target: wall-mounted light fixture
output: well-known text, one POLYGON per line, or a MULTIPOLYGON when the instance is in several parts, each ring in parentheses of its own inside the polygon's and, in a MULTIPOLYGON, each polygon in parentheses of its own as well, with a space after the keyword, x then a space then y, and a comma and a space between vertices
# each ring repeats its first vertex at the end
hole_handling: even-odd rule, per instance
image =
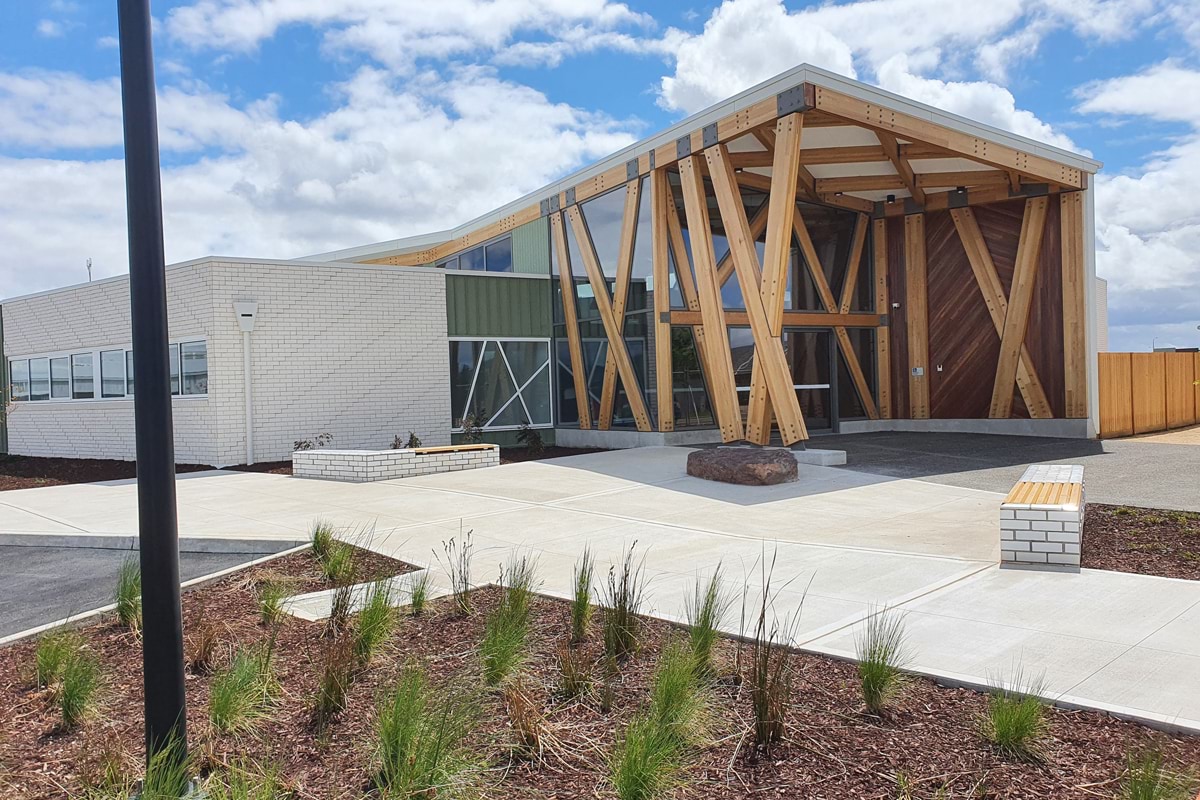
POLYGON ((885 201, 889 204, 894 204, 896 201, 896 196, 893 194, 888 194, 885 201))
POLYGON ((955 190, 956 194, 961 194, 959 195, 966 194, 967 190, 965 186, 957 186, 955 190))

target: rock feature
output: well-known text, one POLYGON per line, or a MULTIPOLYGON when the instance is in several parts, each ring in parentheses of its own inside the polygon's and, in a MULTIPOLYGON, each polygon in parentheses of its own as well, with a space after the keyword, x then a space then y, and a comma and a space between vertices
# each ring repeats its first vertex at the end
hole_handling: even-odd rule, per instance
POLYGON ((695 450, 689 454, 687 462, 687 473, 692 476, 708 480, 745 485, 771 485, 796 481, 798 477, 797 460, 788 450, 726 447, 695 450))

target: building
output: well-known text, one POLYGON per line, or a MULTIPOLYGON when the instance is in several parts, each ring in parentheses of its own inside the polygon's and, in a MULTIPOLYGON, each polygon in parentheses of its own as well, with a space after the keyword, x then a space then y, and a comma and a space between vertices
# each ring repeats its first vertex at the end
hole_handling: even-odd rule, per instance
MULTIPOLYGON (((1097 319, 1092 181, 1098 162, 954 116, 813 67, 801 65, 567 177, 455 229, 287 261, 209 257, 168 268, 178 460, 219 465, 286 458, 296 442, 328 433, 338 447, 382 448, 413 431, 427 444, 447 443, 474 425, 490 440, 511 444, 524 426, 564 445, 626 446, 710 441, 801 442, 822 431, 937 430, 1095 436, 1097 319)), ((125 458, 133 455, 128 279, 121 277, 4 301, 0 306, 9 405, 7 450, 17 454, 125 458)))

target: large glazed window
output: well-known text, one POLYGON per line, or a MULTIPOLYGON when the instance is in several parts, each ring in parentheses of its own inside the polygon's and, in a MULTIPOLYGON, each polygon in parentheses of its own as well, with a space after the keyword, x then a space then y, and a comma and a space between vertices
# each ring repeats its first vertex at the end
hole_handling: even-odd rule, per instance
POLYGON ((190 342, 180 344, 182 367, 182 394, 187 395, 207 394, 208 376, 206 343, 202 342, 190 342))
MULTIPOLYGON (((28 356, 8 362, 11 381, 10 395, 13 400, 55 402, 132 399, 134 392, 133 350, 127 347, 110 349, 28 356)), ((169 347, 171 394, 202 397, 207 395, 208 385, 207 343, 201 340, 172 343, 169 347)))
POLYGON ((502 339, 457 339, 450 342, 451 394, 454 431, 462 431, 464 418, 473 417, 476 424, 486 430, 508 430, 523 426, 548 427, 552 424, 550 340, 502 339))
POLYGON ((449 270, 503 272, 508 273, 513 272, 512 238, 510 233, 496 239, 477 246, 437 263, 435 266, 449 270))

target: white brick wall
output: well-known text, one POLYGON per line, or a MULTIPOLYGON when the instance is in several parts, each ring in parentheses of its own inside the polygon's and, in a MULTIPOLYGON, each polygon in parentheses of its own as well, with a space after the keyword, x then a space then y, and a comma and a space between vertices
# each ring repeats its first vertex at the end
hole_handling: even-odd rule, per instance
MULTIPOLYGON (((1001 558, 1003 563, 1028 564, 1079 568, 1081 562, 1081 550, 1086 503, 1086 499, 1076 508, 1066 505, 1001 503, 999 517, 1001 558)), ((1083 484, 1083 467, 1071 465, 1035 466, 1027 469, 1021 480, 1031 482, 1083 484)))
MULTIPOLYGON (((245 462, 242 336, 233 311, 233 300, 257 300, 260 307, 252 345, 256 461, 286 460, 295 440, 330 432, 335 448, 374 448, 389 446, 394 435, 415 431, 427 446, 450 444, 449 375, 444 276, 430 269, 218 259, 208 259, 168 269, 168 313, 171 338, 205 337, 208 341, 209 393, 206 398, 176 397, 174 404, 177 461, 223 466, 245 462)), ((5 357, 77 349, 130 344, 128 278, 122 277, 3 303, 5 357)), ((131 400, 21 403, 9 419, 10 451, 14 454, 133 459, 133 405, 131 400)))
POLYGON ((496 445, 473 446, 468 449, 428 453, 405 449, 372 450, 344 450, 322 449, 299 451, 293 454, 293 474, 298 477, 316 478, 349 482, 367 482, 495 466, 500 464, 500 448, 496 445))

